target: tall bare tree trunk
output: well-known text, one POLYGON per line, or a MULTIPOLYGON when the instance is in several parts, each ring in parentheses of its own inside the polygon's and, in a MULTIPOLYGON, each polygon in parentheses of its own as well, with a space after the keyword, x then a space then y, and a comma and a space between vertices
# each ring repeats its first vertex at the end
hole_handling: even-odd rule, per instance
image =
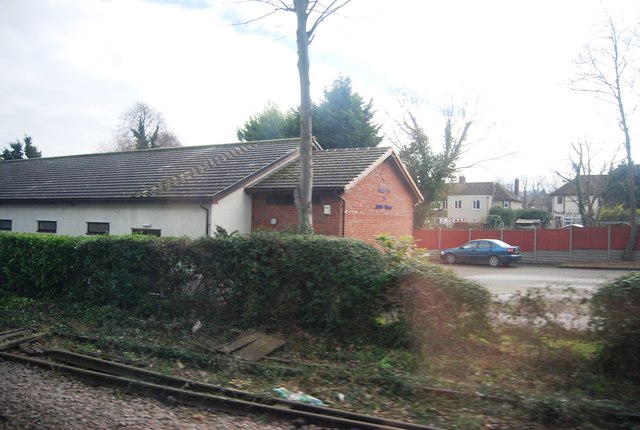
POLYGON ((633 259, 633 252, 634 250, 638 232, 637 219, 636 215, 637 211, 636 188, 634 174, 634 166, 631 151, 631 142, 625 113, 621 97, 618 97, 618 105, 621 116, 621 121, 620 125, 624 132, 625 136, 625 146, 628 168, 628 177, 627 175, 629 194, 630 222, 630 233, 623 255, 623 260, 630 261, 633 259))
POLYGON ((312 119, 309 70, 309 34, 307 30, 307 16, 308 0, 295 0, 294 5, 297 18, 297 31, 298 65, 301 97, 300 106, 300 164, 301 168, 299 182, 294 194, 298 219, 298 233, 307 234, 313 232, 312 209, 312 190, 313 180, 312 157, 312 119))

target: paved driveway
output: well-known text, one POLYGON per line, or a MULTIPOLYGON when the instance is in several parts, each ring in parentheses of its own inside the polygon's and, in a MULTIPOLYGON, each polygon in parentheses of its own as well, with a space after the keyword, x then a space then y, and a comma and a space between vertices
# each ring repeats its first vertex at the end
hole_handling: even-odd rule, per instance
POLYGON ((442 265, 452 270, 461 277, 475 281, 487 287, 491 293, 498 295, 509 295, 519 291, 524 294, 529 288, 548 288, 559 293, 569 287, 574 288, 579 295, 590 295, 597 287, 618 277, 631 272, 630 270, 611 270, 593 269, 561 268, 543 265, 521 264, 493 268, 489 266, 464 264, 448 265, 442 265))

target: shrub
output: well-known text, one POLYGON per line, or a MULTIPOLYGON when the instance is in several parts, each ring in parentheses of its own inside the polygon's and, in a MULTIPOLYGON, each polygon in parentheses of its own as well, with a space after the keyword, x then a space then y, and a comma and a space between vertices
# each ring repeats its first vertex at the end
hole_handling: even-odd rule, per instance
POLYGON ((423 254, 408 250, 404 241, 382 236, 378 238, 385 250, 394 291, 396 306, 392 313, 397 316, 400 326, 409 327, 411 338, 415 347, 424 350, 437 350, 459 344, 472 337, 484 334, 490 328, 489 317, 491 298, 489 291, 479 284, 460 278, 450 270, 430 263, 423 254))
POLYGON ((77 274, 74 258, 76 251, 77 239, 58 235, 17 234, 1 233, 0 238, 0 286, 4 291, 25 297, 33 298, 48 297, 58 297, 67 287, 75 282, 77 274))
POLYGON ((599 288, 594 295, 592 301, 592 316, 591 323, 602 342, 602 346, 598 354, 597 363, 605 372, 640 380, 640 272, 632 272, 613 281, 599 288))

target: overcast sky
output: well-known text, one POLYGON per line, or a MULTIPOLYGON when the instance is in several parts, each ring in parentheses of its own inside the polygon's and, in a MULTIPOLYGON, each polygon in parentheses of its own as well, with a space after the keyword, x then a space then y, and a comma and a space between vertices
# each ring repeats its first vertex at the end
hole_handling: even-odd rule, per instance
MULTIPOLYGON (((265 10, 255 2, 214 0, 0 0, 0 148, 28 133, 45 157, 95 152, 109 141, 122 113, 136 102, 144 102, 162 113, 168 125, 185 146, 236 142, 236 129, 271 101, 284 109, 297 106, 299 101, 294 14, 281 13, 248 25, 231 25, 260 16, 265 10)), ((367 100, 372 99, 378 122, 386 133, 392 133, 391 123, 401 115, 391 91, 401 88, 426 97, 423 111, 417 112, 436 149, 441 144, 442 126, 434 112, 452 100, 459 105, 467 101, 469 112, 477 114, 470 138, 481 141, 465 158, 463 165, 505 154, 513 154, 462 172, 469 181, 500 181, 512 183, 515 178, 552 178, 554 170, 566 171, 572 142, 588 140, 602 148, 602 160, 611 158, 622 137, 610 106, 585 94, 569 90, 568 82, 577 72, 575 61, 585 44, 597 39, 606 11, 629 26, 639 23, 640 6, 636 0, 455 0, 439 1, 417 0, 355 0, 318 28, 311 50, 312 99, 320 101, 323 91, 340 75, 351 77, 354 89, 367 100)), ((634 128, 635 147, 640 148, 640 136, 634 128)), ((640 157, 640 150, 635 150, 636 162, 640 157)))

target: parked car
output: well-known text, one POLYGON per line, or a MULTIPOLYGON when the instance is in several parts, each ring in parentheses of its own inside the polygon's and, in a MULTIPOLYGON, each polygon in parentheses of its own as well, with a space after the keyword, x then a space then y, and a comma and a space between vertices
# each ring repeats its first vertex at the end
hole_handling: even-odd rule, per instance
POLYGON ((457 248, 453 248, 445 249, 440 252, 440 259, 445 261, 450 264, 454 264, 459 262, 480 263, 487 263, 494 267, 501 265, 508 265, 514 262, 520 261, 521 257, 520 247, 516 246, 510 245, 500 240, 492 239, 479 239, 472 240, 457 248))

